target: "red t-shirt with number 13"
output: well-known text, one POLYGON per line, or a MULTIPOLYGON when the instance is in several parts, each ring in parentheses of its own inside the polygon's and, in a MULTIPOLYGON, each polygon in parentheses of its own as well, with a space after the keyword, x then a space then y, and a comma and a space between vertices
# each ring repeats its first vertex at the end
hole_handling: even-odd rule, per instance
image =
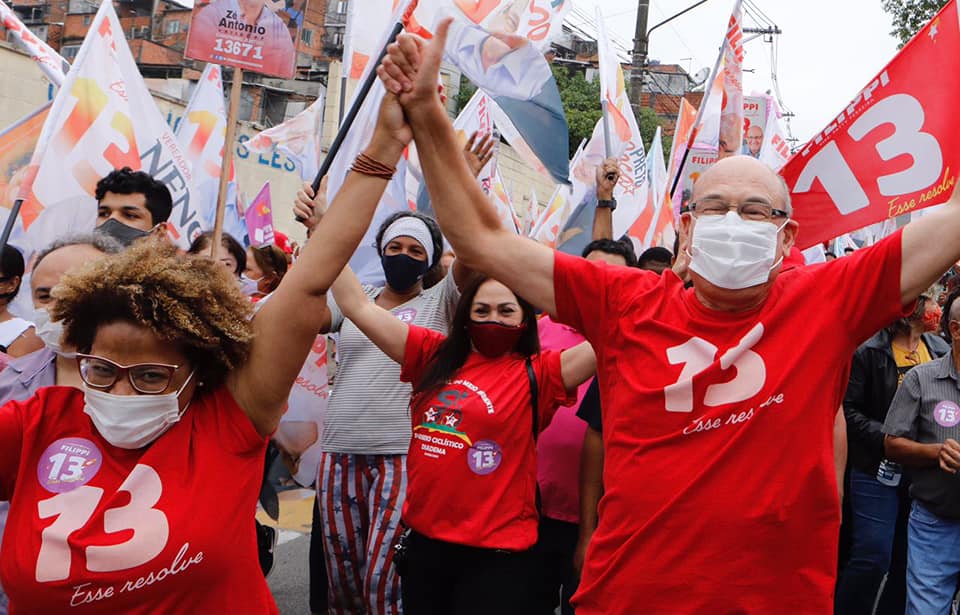
POLYGON ((41 613, 111 614, 196 613, 273 614, 278 612, 258 564, 253 515, 260 486, 266 442, 224 386, 198 396, 176 424, 145 449, 121 450, 104 441, 84 411, 84 393, 71 387, 47 387, 26 401, 9 403, 0 408, 0 499, 12 499, 0 556, 0 578, 9 597, 12 614, 41 613))
POLYGON ((733 313, 710 310, 669 270, 661 276, 633 269, 605 266, 557 253, 554 283, 559 319, 582 332, 597 352, 603 419, 605 492, 599 506, 599 525, 589 546, 575 605, 578 615, 610 615, 644 613, 832 613, 840 512, 833 460, 833 424, 846 387, 851 357, 858 344, 900 315, 901 233, 897 233, 872 247, 835 261, 780 273, 764 303, 750 311, 733 313))
MULTIPOLYGON (((432 539, 470 546, 521 551, 536 543, 538 519, 535 501, 537 471, 530 383, 524 357, 512 353, 491 360, 473 351, 451 382, 429 395, 415 394, 410 402, 413 433, 407 461, 408 489, 402 517, 405 525, 432 539)), ((544 430, 558 407, 576 398, 565 390, 561 377, 561 352, 546 351, 532 358, 539 394, 539 429, 544 430)), ((424 375, 431 359, 446 336, 428 329, 410 325, 400 379, 416 384, 424 375)))

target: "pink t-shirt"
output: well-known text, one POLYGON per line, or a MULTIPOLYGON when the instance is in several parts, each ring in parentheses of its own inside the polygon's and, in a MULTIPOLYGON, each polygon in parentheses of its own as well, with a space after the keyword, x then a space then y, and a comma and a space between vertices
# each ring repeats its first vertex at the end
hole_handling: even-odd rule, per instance
MULTIPOLYGON (((559 408, 549 426, 540 434, 537 445, 538 481, 540 487, 542 514, 548 518, 573 523, 579 523, 579 464, 587 424, 575 415, 591 380, 578 387, 576 402, 570 406, 563 406, 559 408)), ((553 350, 562 351, 584 342, 584 337, 574 329, 566 325, 553 321, 548 315, 538 321, 541 350, 553 350)))

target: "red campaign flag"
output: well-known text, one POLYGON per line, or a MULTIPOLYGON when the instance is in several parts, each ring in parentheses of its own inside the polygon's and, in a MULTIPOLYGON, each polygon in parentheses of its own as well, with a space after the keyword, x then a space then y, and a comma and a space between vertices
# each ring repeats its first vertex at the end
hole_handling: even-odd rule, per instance
POLYGON ((781 172, 789 187, 796 218, 800 226, 798 246, 802 249, 883 220, 945 202, 951 196, 960 164, 960 115, 956 111, 956 102, 960 96, 960 22, 956 0, 951 0, 893 59, 824 130, 794 155, 781 172))

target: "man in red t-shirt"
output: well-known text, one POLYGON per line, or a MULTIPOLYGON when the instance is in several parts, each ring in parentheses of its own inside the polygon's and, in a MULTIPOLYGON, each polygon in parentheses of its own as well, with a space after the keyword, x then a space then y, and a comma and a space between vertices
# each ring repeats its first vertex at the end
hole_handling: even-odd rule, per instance
POLYGON ((722 160, 700 177, 680 226, 681 249, 690 252, 693 288, 687 290, 671 271, 662 275, 604 266, 559 253, 506 231, 457 155, 456 139, 435 88, 447 28, 443 21, 430 45, 404 34, 378 69, 387 89, 397 93, 413 129, 428 190, 445 234, 464 263, 521 291, 532 302, 582 332, 596 349, 603 412, 606 486, 575 605, 581 615, 682 612, 821 613, 831 612, 840 511, 833 465, 832 425, 847 381, 849 359, 858 343, 893 319, 960 256, 960 197, 874 246, 835 262, 780 272, 797 232, 785 184, 763 164, 744 155, 722 160))

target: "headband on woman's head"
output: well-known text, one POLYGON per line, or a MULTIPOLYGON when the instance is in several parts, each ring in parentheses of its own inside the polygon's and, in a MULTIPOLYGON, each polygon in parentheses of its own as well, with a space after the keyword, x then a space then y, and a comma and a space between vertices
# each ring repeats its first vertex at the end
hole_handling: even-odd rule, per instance
POLYGON ((401 217, 396 220, 384 231, 379 248, 381 256, 389 243, 398 237, 403 236, 411 237, 420 243, 426 252, 428 264, 433 264, 434 250, 434 246, 433 237, 425 222, 417 217, 408 215, 401 217))

